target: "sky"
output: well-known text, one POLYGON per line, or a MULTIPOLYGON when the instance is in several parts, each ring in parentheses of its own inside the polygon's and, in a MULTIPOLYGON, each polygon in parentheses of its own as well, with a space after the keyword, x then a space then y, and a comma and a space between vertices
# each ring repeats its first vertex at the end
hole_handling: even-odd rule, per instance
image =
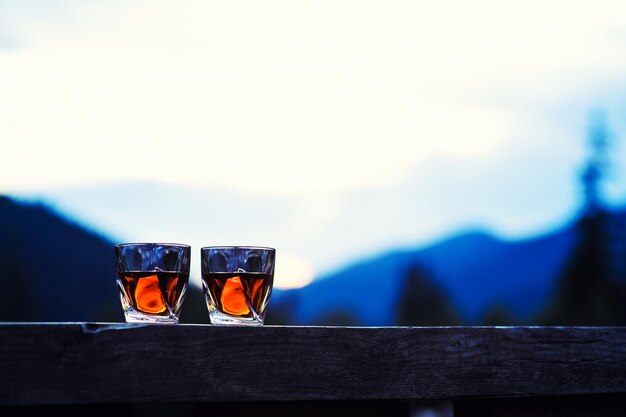
POLYGON ((464 228, 483 227, 510 239, 529 235, 566 222, 580 202, 576 179, 585 156, 584 141, 590 113, 602 108, 616 140, 607 192, 613 203, 626 202, 626 152, 623 138, 626 133, 626 4, 619 1, 440 2, 388 1, 5 1, 0 0, 0 193, 44 200, 60 211, 118 240, 176 240, 195 245, 231 243, 273 245, 279 249, 277 283, 295 287, 353 260, 393 248, 421 244, 464 228))

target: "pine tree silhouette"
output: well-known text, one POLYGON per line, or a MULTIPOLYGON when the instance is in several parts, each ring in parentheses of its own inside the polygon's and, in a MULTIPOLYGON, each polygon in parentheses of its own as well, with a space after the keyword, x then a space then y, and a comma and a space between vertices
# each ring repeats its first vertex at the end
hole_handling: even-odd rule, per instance
POLYGON ((405 277, 404 286, 400 294, 396 319, 397 325, 407 326, 424 325, 422 326, 455 325, 459 324, 459 320, 446 295, 439 286, 435 284, 422 267, 418 265, 414 265, 407 270, 405 277))
POLYGON ((615 325, 624 323, 625 319, 621 311, 623 289, 614 278, 613 274, 609 228, 611 219, 602 194, 601 184, 608 168, 607 155, 610 145, 610 137, 604 115, 596 115, 589 130, 589 146, 591 151, 581 176, 584 200, 580 216, 576 224, 578 243, 574 249, 559 281, 554 302, 541 320, 542 324, 555 325, 615 325))

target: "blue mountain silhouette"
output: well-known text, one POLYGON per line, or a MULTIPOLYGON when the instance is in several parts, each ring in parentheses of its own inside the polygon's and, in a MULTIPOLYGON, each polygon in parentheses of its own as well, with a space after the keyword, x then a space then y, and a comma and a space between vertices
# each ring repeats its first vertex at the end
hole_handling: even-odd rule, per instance
POLYGON ((330 311, 340 311, 350 313, 364 325, 394 325, 397 304, 406 271, 413 265, 419 265, 447 294, 464 322, 476 324, 491 307, 503 307, 517 320, 531 322, 533 317, 547 302, 555 287, 556 279, 575 242, 575 235, 572 227, 565 228, 539 237, 517 241, 505 241, 483 232, 476 231, 464 233, 423 248, 391 252, 377 257, 357 262, 343 269, 324 277, 301 289, 279 292, 273 301, 278 305, 288 303, 295 308, 295 322, 299 324, 313 324, 330 311))
MULTIPOLYGON (((115 282, 113 242, 69 220, 42 204, 25 204, 0 195, 0 306, 0 321, 124 321, 115 282)), ((208 315, 201 290, 190 286, 181 318, 182 322, 208 323, 208 315)))
POLYGON ((122 320, 121 309, 114 310, 110 307, 119 301, 114 283, 113 245, 103 237, 95 234, 71 222, 39 204, 22 204, 0 195, 0 301, 4 307, 0 315, 1 320, 72 321, 92 320, 98 318, 122 320))

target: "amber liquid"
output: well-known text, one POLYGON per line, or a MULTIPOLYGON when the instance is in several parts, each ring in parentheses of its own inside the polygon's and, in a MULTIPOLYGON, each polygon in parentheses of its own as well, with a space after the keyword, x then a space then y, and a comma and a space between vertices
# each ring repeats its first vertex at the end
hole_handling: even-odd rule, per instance
POLYGON ((255 315, 263 317, 270 295, 273 282, 273 274, 249 273, 209 273, 202 275, 203 285, 207 298, 210 298, 210 303, 220 312, 232 316, 244 318, 251 318, 255 315))
POLYGON ((167 316, 173 313, 178 314, 188 280, 189 274, 173 272, 150 271, 152 272, 118 272, 118 283, 123 287, 123 295, 127 303, 134 309, 139 312, 150 315, 163 316, 167 316))

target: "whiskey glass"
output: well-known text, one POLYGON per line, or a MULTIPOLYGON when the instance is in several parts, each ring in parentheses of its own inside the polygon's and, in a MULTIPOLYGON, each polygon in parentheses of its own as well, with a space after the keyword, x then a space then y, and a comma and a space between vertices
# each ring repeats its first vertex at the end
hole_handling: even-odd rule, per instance
POLYGON ((174 324, 178 323, 182 304, 184 299, 189 277, 191 249, 189 245, 157 243, 127 243, 115 245, 117 285, 126 322, 131 323, 151 323, 174 324))
POLYGON ((202 283, 209 313, 210 323, 218 325, 254 325, 259 326, 263 324, 272 289, 275 259, 275 249, 263 247, 245 246, 215 246, 201 248, 201 261, 202 283))

